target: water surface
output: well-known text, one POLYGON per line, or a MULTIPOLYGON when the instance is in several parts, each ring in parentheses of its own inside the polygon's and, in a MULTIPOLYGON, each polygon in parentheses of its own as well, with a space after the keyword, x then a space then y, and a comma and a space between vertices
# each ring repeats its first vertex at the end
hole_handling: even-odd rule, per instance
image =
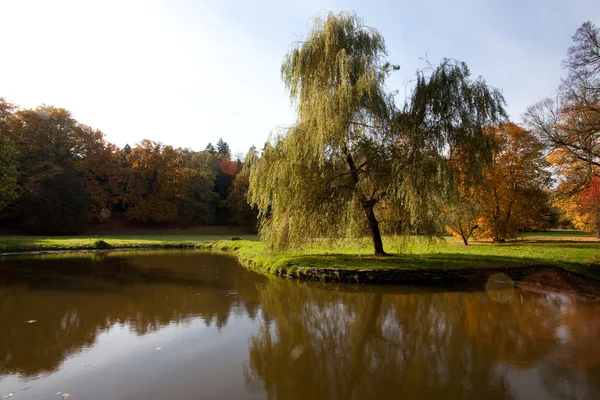
POLYGON ((599 399, 600 391, 600 304, 555 294, 501 286, 488 286, 488 290, 394 286, 332 285, 281 280, 249 272, 229 256, 188 251, 169 251, 14 257, 6 257, 0 261, 0 395, 14 394, 11 399, 60 399, 63 393, 70 393, 69 399, 386 399, 599 399))

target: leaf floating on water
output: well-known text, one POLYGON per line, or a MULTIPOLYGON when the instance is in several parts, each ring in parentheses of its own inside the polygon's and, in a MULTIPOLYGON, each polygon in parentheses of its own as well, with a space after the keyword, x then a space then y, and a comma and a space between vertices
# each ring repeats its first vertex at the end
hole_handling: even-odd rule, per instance
POLYGON ((26 391, 30 389, 32 386, 30 386, 28 387, 25 388, 21 390, 23 391, 26 391))
POLYGON ((37 320, 26 320, 25 322, 29 324, 32 324, 37 322, 37 320))
POLYGON ((8 394, 3 396, 4 399, 7 399, 13 396, 14 394, 14 392, 12 392, 8 394))
POLYGON ((61 393, 60 391, 56 393, 55 396, 56 396, 62 393, 62 391, 61 393))
POLYGON ((227 296, 232 295, 237 295, 237 291, 235 290, 230 290, 226 291, 226 294, 227 296))
POLYGON ((64 393, 62 396, 63 400, 67 399, 70 395, 69 393, 64 393))
POLYGON ((156 350, 160 350, 163 348, 161 347, 156 347, 156 350))

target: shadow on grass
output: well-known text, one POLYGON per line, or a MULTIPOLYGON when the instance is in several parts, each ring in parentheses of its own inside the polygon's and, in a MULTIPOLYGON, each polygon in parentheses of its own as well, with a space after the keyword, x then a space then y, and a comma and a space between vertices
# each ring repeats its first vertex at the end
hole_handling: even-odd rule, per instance
POLYGON ((286 264, 292 266, 326 268, 375 269, 389 268, 394 269, 440 269, 449 268, 456 269, 467 268, 514 267, 524 266, 557 267, 584 275, 600 281, 600 264, 584 264, 558 260, 552 261, 541 258, 528 258, 505 256, 443 253, 445 254, 397 254, 381 257, 366 255, 356 256, 345 254, 300 255, 287 257, 286 264))
POLYGON ((289 256, 290 265, 321 267, 355 268, 359 269, 366 268, 464 268, 501 266, 544 265, 552 265, 545 260, 527 259, 517 257, 445 253, 447 254, 396 254, 383 257, 367 255, 330 254, 289 256))

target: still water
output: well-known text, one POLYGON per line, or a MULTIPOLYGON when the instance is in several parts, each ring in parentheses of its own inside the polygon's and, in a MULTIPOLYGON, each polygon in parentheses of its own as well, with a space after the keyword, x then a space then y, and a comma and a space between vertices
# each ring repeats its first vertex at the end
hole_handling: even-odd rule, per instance
POLYGON ((422 399, 600 399, 600 303, 522 289, 466 290, 393 286, 335 285, 290 281, 262 276, 244 269, 230 256, 184 251, 10 257, 0 260, 0 396, 12 394, 11 399, 62 399, 66 393, 72 399, 422 399))

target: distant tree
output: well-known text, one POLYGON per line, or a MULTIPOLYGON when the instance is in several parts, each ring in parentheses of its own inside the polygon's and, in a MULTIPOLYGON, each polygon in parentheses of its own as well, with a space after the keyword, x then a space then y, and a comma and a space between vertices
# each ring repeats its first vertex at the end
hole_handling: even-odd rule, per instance
POLYGON ((558 102, 546 99, 529 108, 526 114, 526 122, 551 150, 562 152, 561 162, 559 166, 569 164, 583 164, 589 168, 589 182, 592 176, 598 176, 600 168, 600 31, 590 22, 586 22, 578 29, 573 37, 574 44, 568 49, 568 57, 563 63, 568 72, 567 78, 563 80, 558 92, 558 102))
MULTIPOLYGON (((216 171, 215 186, 214 185, 215 190, 219 195, 220 198, 223 202, 228 196, 236 174, 239 172, 240 167, 239 163, 231 159, 231 152, 228 144, 221 139, 217 143, 217 158, 215 162, 216 171)), ((222 203, 218 218, 221 222, 227 220, 226 207, 225 203, 222 203)))
POLYGON ((55 234, 64 235, 81 233, 85 225, 90 219, 90 198, 86 190, 85 179, 77 175, 72 169, 36 179, 29 184, 28 193, 20 205, 21 216, 21 225, 25 232, 32 234, 42 234, 46 235, 55 234))
POLYGON ((120 200, 122 193, 120 183, 122 153, 117 146, 106 141, 102 132, 79 123, 77 131, 77 141, 79 145, 79 149, 74 161, 74 170, 85 179, 86 188, 90 198, 90 212, 93 221, 101 221, 105 218, 100 214, 103 209, 112 209, 120 200))
POLYGON ((218 153, 217 152, 214 146, 209 142, 204 151, 214 155, 214 154, 218 153))
POLYGON ((257 209, 249 204, 248 193, 250 172, 252 166, 258 159, 258 154, 254 146, 252 147, 245 156, 241 171, 235 177, 228 196, 226 202, 229 223, 235 225, 241 226, 252 230, 256 230, 258 213, 257 209))
POLYGON ((375 29, 368 27, 353 13, 344 12, 316 18, 314 26, 306 39, 293 45, 282 66, 282 77, 298 112, 297 122, 290 130, 274 138, 251 171, 249 197, 259 211, 261 235, 277 248, 299 245, 318 237, 338 238, 342 236, 370 234, 375 254, 384 255, 380 226, 402 226, 405 231, 438 232, 439 203, 452 188, 453 153, 460 150, 467 154, 463 168, 475 174, 490 157, 492 144, 483 129, 498 123, 504 117, 503 98, 499 92, 488 87, 482 79, 472 80, 465 64, 449 60, 418 74, 415 86, 401 111, 394 107, 392 94, 385 92, 385 78, 396 68, 385 61, 386 49, 383 38, 375 29))
MULTIPOLYGON (((116 181, 118 177, 119 157, 116 147, 105 142, 102 132, 95 130, 76 121, 67 110, 48 106, 43 106, 30 110, 18 110, 14 115, 13 124, 8 136, 17 152, 17 160, 20 166, 20 197, 11 208, 14 218, 20 221, 30 220, 52 223, 52 220, 31 213, 36 210, 29 202, 31 198, 37 198, 48 189, 47 182, 74 182, 83 178, 86 201, 89 207, 85 215, 100 220, 100 210, 113 204, 118 197, 116 181)), ((76 210, 72 213, 68 210, 56 210, 55 215, 84 215, 76 210)), ((69 201, 57 201, 56 206, 69 208, 69 201)), ((39 226, 38 231, 49 231, 55 228, 39 226)), ((30 227, 37 224, 25 223, 30 227)), ((69 195, 80 196, 74 193, 69 195)))
POLYGON ((177 221, 180 216, 180 208, 188 195, 191 177, 188 170, 183 163, 183 151, 161 143, 148 140, 143 140, 135 147, 127 157, 128 165, 125 176, 126 188, 125 198, 126 214, 128 218, 143 221, 164 222, 177 221))
POLYGON ((572 38, 574 44, 568 49, 567 58, 563 63, 568 74, 559 87, 556 100, 545 99, 528 109, 525 118, 527 124, 547 146, 548 157, 561 179, 555 196, 554 201, 577 225, 593 231, 593 223, 585 222, 590 218, 590 213, 577 214, 588 208, 579 206, 592 191, 594 183, 600 176, 600 31, 593 23, 588 21, 578 28, 572 38))
POLYGON ((472 196, 462 193, 455 199, 444 207, 442 207, 446 225, 446 230, 454 237, 463 241, 466 247, 470 238, 474 237, 479 227, 478 222, 481 211, 481 206, 473 190, 471 192, 472 196))
POLYGON ((14 110, 14 106, 0 97, 0 189, 0 212, 9 204, 18 197, 18 167, 16 150, 9 141, 9 132, 14 110))
POLYGON ((183 202, 181 210, 181 216, 184 222, 187 226, 202 225, 208 225, 216 223, 219 196, 213 189, 216 175, 216 171, 214 167, 215 156, 207 152, 189 152, 185 157, 185 165, 188 169, 188 173, 190 177, 188 194, 183 202))
POLYGON ((516 237, 522 228, 536 228, 542 222, 546 211, 549 198, 545 190, 551 184, 551 176, 548 170, 549 165, 544 156, 542 143, 530 132, 512 123, 506 123, 490 131, 499 145, 494 153, 493 162, 484 169, 484 183, 481 192, 478 197, 482 208, 481 217, 478 223, 481 228, 481 235, 489 237, 498 243, 516 237))
POLYGON ((564 212, 566 216, 575 226, 583 231, 593 233, 600 238, 600 177, 595 177, 587 187, 573 195, 569 196, 560 195, 555 198, 555 203, 564 212))
POLYGON ((230 149, 228 144, 221 138, 217 143, 217 152, 220 156, 225 157, 230 157, 231 155, 230 149))

